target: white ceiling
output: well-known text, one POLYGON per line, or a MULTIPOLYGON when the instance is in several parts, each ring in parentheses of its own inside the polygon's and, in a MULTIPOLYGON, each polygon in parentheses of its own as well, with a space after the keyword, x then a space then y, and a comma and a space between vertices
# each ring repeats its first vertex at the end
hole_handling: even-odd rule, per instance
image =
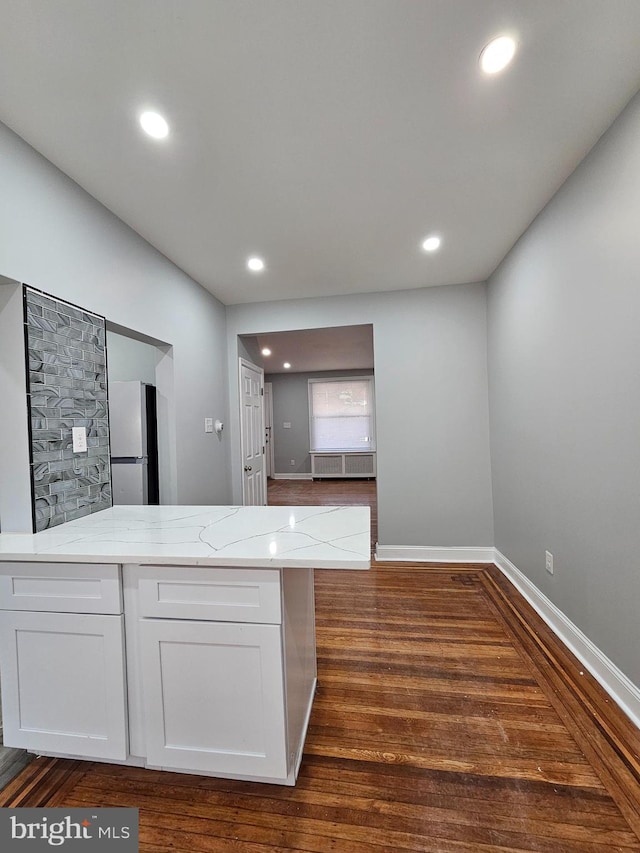
POLYGON ((640 0, 169 0, 0 0, 0 119, 226 304, 286 298, 401 289, 484 280, 640 86, 640 0), (521 46, 511 69, 491 79, 480 74, 476 58, 487 40, 507 30, 516 34, 521 46), (167 141, 155 142, 139 132, 136 115, 146 106, 163 112, 173 129, 167 141), (420 241, 432 230, 443 235, 442 249, 432 256, 419 251, 420 241), (264 256, 268 268, 260 276, 248 273, 244 261, 251 252, 264 256))
POLYGON ((254 339, 259 349, 266 347, 271 350, 271 356, 262 356, 265 374, 311 372, 336 370, 373 369, 374 365, 373 330, 372 325, 363 325, 301 330, 257 335, 254 339), (288 370, 283 367, 285 361, 292 365, 288 370))

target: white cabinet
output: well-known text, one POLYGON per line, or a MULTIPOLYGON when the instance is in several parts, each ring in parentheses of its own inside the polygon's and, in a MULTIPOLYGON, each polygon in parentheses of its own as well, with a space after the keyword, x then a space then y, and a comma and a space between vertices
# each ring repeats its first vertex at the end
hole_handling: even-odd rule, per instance
POLYGON ((119 565, 101 564, 29 563, 5 562, 0 563, 0 610, 18 610, 79 613, 122 614, 123 610, 119 565))
POLYGON ((151 766, 218 773, 222 775, 285 778, 288 772, 285 731, 285 706, 280 625, 155 619, 141 619, 140 624, 140 642, 147 763, 151 766))
POLYGON ((123 569, 125 602, 131 752, 150 767, 293 785, 298 771, 316 683, 313 570, 125 565, 123 569))
POLYGON ((124 628, 120 568, 114 565, 12 562, 0 562, 0 671, 2 675, 2 702, 5 744, 34 751, 123 761, 128 755, 128 738, 124 651, 124 628))
POLYGON ((127 755, 127 725, 124 680, 123 616, 15 610, 0 612, 0 661, 5 744, 37 752, 54 752, 94 758, 125 759, 127 755))
POLYGON ((313 569, 253 568, 74 564, 0 561, 0 664, 5 744, 44 754, 124 762, 153 768, 295 785, 316 684, 313 569))
POLYGON ((138 594, 140 617, 235 622, 247 622, 280 624, 282 620, 281 611, 281 586, 280 571, 276 569, 193 568, 177 567, 172 569, 160 566, 137 566, 135 572, 138 594))

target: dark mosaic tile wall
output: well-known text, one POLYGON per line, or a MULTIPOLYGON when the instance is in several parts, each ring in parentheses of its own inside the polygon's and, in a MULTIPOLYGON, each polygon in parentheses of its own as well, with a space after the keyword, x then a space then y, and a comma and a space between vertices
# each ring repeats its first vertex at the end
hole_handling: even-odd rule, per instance
POLYGON ((106 366, 105 319, 26 287, 24 291, 26 337, 29 363, 27 392, 29 396, 32 439, 31 469, 35 504, 35 528, 39 531, 111 506, 106 366), (72 427, 86 426, 88 452, 79 454, 72 451, 72 427))

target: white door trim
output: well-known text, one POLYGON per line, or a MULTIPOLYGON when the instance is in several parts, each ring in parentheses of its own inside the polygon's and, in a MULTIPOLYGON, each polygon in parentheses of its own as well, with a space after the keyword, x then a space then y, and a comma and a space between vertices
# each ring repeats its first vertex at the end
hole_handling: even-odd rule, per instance
POLYGON ((264 382, 264 419, 265 433, 266 455, 265 461, 266 467, 266 476, 273 478, 275 470, 274 439, 273 397, 272 386, 272 382, 264 382), (267 429, 269 429, 268 440, 267 439, 267 429))
POLYGON ((239 357, 238 384, 239 395, 240 435, 240 456, 242 491, 242 497, 243 505, 247 505, 246 482, 246 478, 244 475, 244 469, 246 442, 246 436, 243 427, 243 367, 260 375, 260 387, 262 391, 262 405, 260 411, 260 421, 258 429, 262 442, 263 451, 262 456, 262 469, 261 504, 266 506, 267 500, 266 478, 264 468, 264 398, 263 394, 264 384, 264 369, 245 359, 239 357))

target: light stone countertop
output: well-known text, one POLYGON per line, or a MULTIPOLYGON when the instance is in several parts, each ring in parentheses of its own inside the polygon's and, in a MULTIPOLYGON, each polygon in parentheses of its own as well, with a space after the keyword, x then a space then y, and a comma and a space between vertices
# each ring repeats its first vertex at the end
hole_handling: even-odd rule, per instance
POLYGON ((279 567, 365 569, 370 567, 370 509, 366 507, 320 506, 288 507, 186 506, 116 506, 36 534, 16 533, 0 533, 0 560, 62 562, 158 564, 196 566, 279 567))

